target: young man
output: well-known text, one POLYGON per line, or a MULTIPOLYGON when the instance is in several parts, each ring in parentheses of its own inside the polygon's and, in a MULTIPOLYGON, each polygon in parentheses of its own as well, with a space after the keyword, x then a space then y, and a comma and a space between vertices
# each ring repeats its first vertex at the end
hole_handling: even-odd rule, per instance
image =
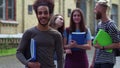
POLYGON ((50 0, 36 0, 34 4, 33 3, 33 7, 35 11, 38 21, 38 25, 30 29, 29 29, 24 33, 20 43, 17 50, 16 56, 19 60, 21 62, 29 68, 55 68, 54 60, 53 56, 54 58, 54 52, 56 52, 57 58, 57 68, 63 68, 63 47, 62 47, 63 45, 62 38, 61 34, 57 31, 49 27, 49 22, 50 18, 53 13, 54 5, 54 1, 50 0), (30 40, 33 39, 35 40, 36 48, 36 61, 34 62, 29 61, 30 55, 30 40))
POLYGON ((104 30, 111 36, 112 40, 112 44, 108 46, 103 46, 105 47, 100 46, 98 43, 93 46, 96 48, 93 60, 91 67, 92 68, 113 68, 116 61, 116 59, 114 49, 112 53, 106 52, 106 49, 109 49, 120 48, 120 44, 119 41, 120 43, 120 38, 118 37, 118 33, 119 31, 113 21, 109 18, 107 14, 107 10, 109 7, 108 2, 105 0, 101 0, 97 2, 95 7, 94 11, 96 15, 96 19, 101 21, 98 23, 97 32, 99 29, 103 29, 104 30))

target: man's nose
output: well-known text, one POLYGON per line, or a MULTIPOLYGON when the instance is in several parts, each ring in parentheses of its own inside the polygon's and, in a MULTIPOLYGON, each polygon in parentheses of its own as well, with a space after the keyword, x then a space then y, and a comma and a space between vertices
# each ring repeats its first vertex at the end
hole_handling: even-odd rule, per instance
POLYGON ((61 20, 62 23, 65 21, 61 20))
POLYGON ((43 18, 45 15, 43 12, 42 14, 43 18))

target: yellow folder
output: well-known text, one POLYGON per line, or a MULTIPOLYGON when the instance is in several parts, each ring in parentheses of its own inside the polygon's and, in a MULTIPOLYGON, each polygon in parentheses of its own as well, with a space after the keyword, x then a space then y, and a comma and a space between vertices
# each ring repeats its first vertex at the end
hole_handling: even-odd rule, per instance
MULTIPOLYGON (((94 40, 93 41, 93 45, 97 44, 96 43, 97 41, 99 45, 100 44, 102 46, 110 46, 108 45, 112 44, 112 40, 109 34, 102 29, 99 29, 99 30, 94 40)), ((112 49, 107 49, 106 51, 111 53, 112 51, 112 49)))

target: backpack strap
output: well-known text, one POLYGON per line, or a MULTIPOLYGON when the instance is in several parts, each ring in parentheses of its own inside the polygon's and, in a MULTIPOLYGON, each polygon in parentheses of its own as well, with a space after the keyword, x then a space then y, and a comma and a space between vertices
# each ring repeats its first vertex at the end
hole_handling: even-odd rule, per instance
POLYGON ((110 26, 112 22, 111 21, 107 22, 109 23, 106 27, 105 25, 105 30, 108 34, 109 32, 107 31, 109 31, 108 27, 110 26))

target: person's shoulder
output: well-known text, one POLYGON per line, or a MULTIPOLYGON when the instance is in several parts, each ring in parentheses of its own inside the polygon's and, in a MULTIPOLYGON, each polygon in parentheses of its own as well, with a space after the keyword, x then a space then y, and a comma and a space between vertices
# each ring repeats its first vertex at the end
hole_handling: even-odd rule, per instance
POLYGON ((110 20, 108 23, 108 27, 112 26, 116 26, 115 21, 114 20, 110 20))
POLYGON ((102 21, 100 21, 99 20, 98 25, 101 25, 102 23, 102 21))
POLYGON ((28 29, 28 31, 32 31, 36 30, 36 27, 32 27, 28 29))
POLYGON ((61 35, 61 33, 57 30, 53 28, 50 28, 50 32, 53 34, 57 35, 61 35))
POLYGON ((110 21, 109 19, 109 23, 114 23, 115 21, 111 19, 110 21))
POLYGON ((59 34, 60 32, 58 30, 54 29, 52 29, 52 32, 56 34, 59 34))
POLYGON ((35 29, 35 27, 32 27, 28 29, 23 33, 32 33, 35 29))

